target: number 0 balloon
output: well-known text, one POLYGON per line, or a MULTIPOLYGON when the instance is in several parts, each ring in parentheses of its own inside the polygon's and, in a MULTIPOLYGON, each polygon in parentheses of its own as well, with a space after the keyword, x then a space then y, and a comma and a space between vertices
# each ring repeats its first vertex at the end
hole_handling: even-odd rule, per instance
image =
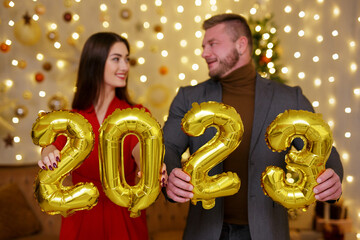
POLYGON ((56 111, 46 114, 40 115, 33 125, 31 134, 34 144, 45 147, 53 143, 57 136, 61 134, 65 135, 68 139, 67 143, 61 152, 61 164, 53 171, 46 171, 40 170, 35 182, 35 196, 42 210, 49 214, 60 214, 65 217, 79 210, 90 209, 97 204, 99 193, 97 188, 91 183, 79 183, 74 186, 63 186, 62 183, 67 174, 74 169, 79 167, 92 150, 94 142, 94 137, 91 125, 83 116, 77 113, 66 111, 56 111))
POLYGON ((333 138, 328 124, 323 121, 321 114, 314 113, 300 110, 288 110, 278 116, 269 126, 266 133, 266 141, 269 147, 273 151, 281 152, 287 149, 295 138, 300 138, 304 143, 304 148, 298 151, 291 148, 285 158, 287 173, 299 176, 297 181, 285 179, 285 174, 282 168, 270 166, 262 173, 261 185, 265 194, 288 209, 306 208, 316 200, 314 196, 313 189, 317 184, 316 179, 325 169, 326 162, 331 152, 333 138))
POLYGON ((240 185, 240 180, 236 173, 230 172, 209 176, 208 174, 211 169, 226 158, 229 154, 237 148, 241 141, 244 129, 240 116, 233 107, 221 103, 213 102, 206 102, 199 104, 194 102, 191 110, 185 114, 181 122, 183 131, 190 136, 200 136, 209 127, 215 127, 218 131, 212 139, 196 151, 183 165, 183 170, 191 176, 191 182, 195 188, 193 189, 194 197, 190 200, 194 205, 198 201, 202 201, 202 205, 204 209, 212 209, 215 205, 215 198, 219 197, 232 195, 239 191, 240 185))
POLYGON ((160 192, 160 169, 164 158, 163 134, 159 123, 148 113, 143 109, 135 109, 116 110, 105 120, 99 131, 99 143, 100 175, 104 191, 110 200, 119 206, 128 207, 131 212, 130 217, 136 217, 140 216, 140 210, 144 209, 151 205, 156 199, 160 192), (122 154, 122 146, 124 138, 130 134, 134 134, 138 137, 141 144, 141 169, 143 176, 137 185, 133 186, 129 186, 126 182, 124 171, 124 162, 122 154), (119 169, 119 162, 121 166, 119 169))

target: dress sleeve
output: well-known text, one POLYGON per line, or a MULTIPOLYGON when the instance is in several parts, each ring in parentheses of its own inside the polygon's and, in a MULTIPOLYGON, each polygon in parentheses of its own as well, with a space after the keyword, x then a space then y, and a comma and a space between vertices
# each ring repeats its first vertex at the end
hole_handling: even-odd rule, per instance
POLYGON ((58 136, 53 144, 57 149, 61 151, 62 149, 65 145, 67 141, 67 137, 63 135, 59 135, 61 136, 58 136))

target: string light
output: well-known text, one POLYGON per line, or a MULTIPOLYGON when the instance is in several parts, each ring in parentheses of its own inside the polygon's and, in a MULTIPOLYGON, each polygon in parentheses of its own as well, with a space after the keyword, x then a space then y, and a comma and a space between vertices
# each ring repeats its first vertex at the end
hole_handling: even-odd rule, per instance
POLYGON ((163 16, 160 18, 160 22, 164 24, 167 22, 167 18, 164 16, 163 16))
POLYGON ((319 101, 314 101, 313 100, 312 105, 314 108, 319 107, 320 104, 319 101))
POLYGON ((161 54, 163 57, 167 57, 168 55, 168 51, 164 50, 161 52, 161 54))
POLYGON ((101 4, 100 6, 100 10, 104 12, 107 11, 107 5, 105 4, 101 4))
POLYGON ((143 75, 140 76, 140 81, 144 83, 147 81, 147 76, 143 75))
POLYGON ((147 10, 148 9, 146 4, 142 4, 140 5, 140 9, 142 12, 146 12, 147 10))
POLYGON ((295 58, 300 58, 301 57, 301 53, 299 52, 295 52, 294 55, 295 58))
POLYGON ((42 53, 38 53, 36 56, 36 59, 40 61, 42 61, 44 59, 44 55, 42 53))
POLYGON ((143 64, 145 63, 145 58, 141 57, 139 58, 138 59, 138 63, 142 65, 143 64))
POLYGON ((180 80, 184 80, 185 78, 185 74, 184 73, 180 73, 178 77, 180 80))
POLYGON ((144 22, 143 25, 144 28, 147 29, 150 27, 150 23, 148 22, 144 22))
POLYGON ((329 104, 334 105, 336 101, 335 102, 335 98, 329 98, 329 104))
POLYGON ((193 78, 190 82, 191 86, 194 86, 198 84, 198 81, 194 79, 193 78))
POLYGON ((291 6, 287 5, 284 9, 284 12, 289 13, 292 11, 292 10, 291 6))
POLYGON ((200 56, 202 52, 202 50, 198 48, 197 47, 194 51, 194 53, 196 56, 200 56))
POLYGON ((284 30, 286 33, 290 33, 291 31, 291 27, 288 25, 287 24, 284 28, 284 30))
POLYGON ((304 79, 305 77, 305 73, 303 72, 299 72, 298 75, 299 80, 300 79, 304 79))
POLYGON ((346 179, 348 183, 352 183, 354 179, 354 177, 349 175, 349 176, 346 177, 346 179))
POLYGON ((332 32, 332 36, 336 37, 336 36, 340 35, 339 34, 337 30, 333 30, 332 32))
POLYGON ((196 71, 199 69, 199 65, 197 64, 193 64, 192 67, 193 70, 196 71))
POLYGON ((177 8, 177 12, 179 13, 183 13, 184 11, 184 7, 181 5, 180 4, 177 8))
POLYGON ((321 83, 321 79, 317 78, 314 80, 314 85, 318 87, 320 86, 322 82, 321 83))
POLYGON ((177 21, 174 25, 174 28, 177 30, 181 30, 182 26, 182 24, 178 22, 177 21))
POLYGON ((45 98, 44 97, 46 96, 46 92, 44 91, 39 91, 39 97, 45 98))
POLYGON ((319 35, 316 37, 317 42, 321 43, 322 41, 323 43, 323 36, 319 35))
POLYGON ((13 123, 15 124, 19 123, 19 118, 17 117, 13 117, 12 120, 13 123))

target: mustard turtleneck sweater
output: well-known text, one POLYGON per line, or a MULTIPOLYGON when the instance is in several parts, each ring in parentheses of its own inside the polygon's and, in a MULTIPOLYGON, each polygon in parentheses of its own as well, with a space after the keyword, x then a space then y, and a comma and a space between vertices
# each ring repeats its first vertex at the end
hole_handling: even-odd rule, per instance
POLYGON ((244 132, 241 143, 235 151, 231 153, 223 163, 224 168, 224 172, 230 171, 237 173, 241 180, 241 186, 239 192, 234 195, 230 196, 224 198, 224 222, 241 225, 248 224, 248 203, 247 199, 248 185, 248 161, 250 146, 254 111, 255 93, 255 87, 256 71, 252 61, 250 63, 233 71, 228 75, 220 79, 219 80, 222 86, 222 102, 235 108, 240 115, 244 126, 244 132))

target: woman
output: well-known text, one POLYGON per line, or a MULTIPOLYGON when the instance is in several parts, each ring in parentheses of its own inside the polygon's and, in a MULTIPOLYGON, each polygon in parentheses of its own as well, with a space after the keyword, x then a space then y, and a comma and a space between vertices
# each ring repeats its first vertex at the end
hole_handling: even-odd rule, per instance
MULTIPOLYGON (((96 206, 90 210, 79 211, 69 217, 63 218, 60 234, 60 239, 132 239, 148 239, 145 210, 141 212, 141 216, 137 218, 130 218, 130 213, 127 208, 118 206, 108 199, 102 189, 99 172, 98 145, 98 131, 102 122, 116 109, 141 108, 141 105, 134 105, 130 102, 127 91, 127 83, 129 67, 129 42, 115 33, 101 32, 93 35, 86 41, 81 56, 76 85, 77 89, 72 105, 73 111, 79 113, 85 117, 92 126, 95 137, 94 148, 90 155, 72 174, 73 185, 79 182, 93 182, 100 192, 99 200, 96 206)), ((135 177, 140 155, 138 139, 133 134, 125 138, 123 151, 126 180, 129 185, 135 185, 135 177)), ((60 163, 60 151, 66 143, 66 137, 60 135, 53 145, 45 147, 41 154, 42 158, 37 164, 44 170, 54 170, 60 163)), ((162 186, 166 184, 167 176, 164 164, 163 167, 162 186)))

